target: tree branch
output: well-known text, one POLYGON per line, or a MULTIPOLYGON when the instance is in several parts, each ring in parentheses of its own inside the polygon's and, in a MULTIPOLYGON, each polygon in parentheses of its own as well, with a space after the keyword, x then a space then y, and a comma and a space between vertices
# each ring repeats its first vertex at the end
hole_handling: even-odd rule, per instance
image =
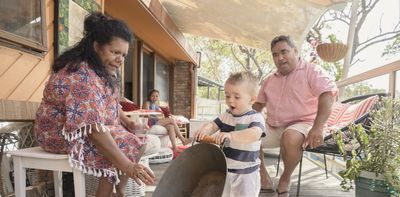
POLYGON ((379 38, 387 36, 387 35, 391 35, 391 37, 390 38, 391 40, 394 36, 395 38, 398 34, 399 36, 400 30, 398 31, 387 32, 376 36, 366 40, 363 42, 359 43, 359 45, 369 44, 367 43, 370 42, 371 42, 376 39, 380 39, 379 38), (391 34, 393 34, 392 36, 391 34))
POLYGON ((246 67, 242 62, 237 56, 234 50, 234 46, 232 44, 231 47, 231 51, 233 56, 238 63, 239 61, 239 63, 246 71, 246 67))
POLYGON ((361 51, 368 47, 369 46, 370 46, 377 43, 382 42, 395 38, 397 35, 398 34, 385 38, 376 40, 366 44, 362 47, 358 49, 358 46, 356 51, 355 54, 357 54, 361 51))

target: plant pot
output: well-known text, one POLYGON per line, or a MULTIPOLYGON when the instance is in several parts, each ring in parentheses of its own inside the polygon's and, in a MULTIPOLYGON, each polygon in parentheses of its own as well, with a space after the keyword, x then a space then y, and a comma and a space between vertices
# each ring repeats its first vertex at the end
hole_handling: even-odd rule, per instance
POLYGON ((391 192, 392 190, 390 184, 386 182, 383 176, 384 175, 380 175, 376 176, 375 173, 370 172, 362 171, 359 177, 355 179, 355 183, 356 187, 355 196, 358 197, 389 197, 391 196, 391 192))
POLYGON ((338 61, 343 58, 346 54, 348 48, 347 45, 339 43, 322 43, 324 44, 319 44, 316 49, 317 51, 318 56, 323 60, 329 62, 334 62, 338 61))

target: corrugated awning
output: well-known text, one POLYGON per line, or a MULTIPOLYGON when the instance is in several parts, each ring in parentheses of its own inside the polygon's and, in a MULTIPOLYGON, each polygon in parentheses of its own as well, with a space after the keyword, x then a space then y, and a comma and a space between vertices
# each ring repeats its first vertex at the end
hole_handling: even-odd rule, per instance
POLYGON ((207 78, 200 76, 198 76, 198 86, 202 87, 206 86, 204 87, 216 87, 220 89, 222 89, 224 86, 223 85, 216 82, 207 78))
POLYGON ((342 9, 345 5, 347 0, 160 0, 175 23, 182 32, 202 36, 238 43, 257 48, 269 48, 269 43, 275 36, 283 34, 290 35, 299 43, 301 43, 312 26, 325 10, 329 8, 342 9))

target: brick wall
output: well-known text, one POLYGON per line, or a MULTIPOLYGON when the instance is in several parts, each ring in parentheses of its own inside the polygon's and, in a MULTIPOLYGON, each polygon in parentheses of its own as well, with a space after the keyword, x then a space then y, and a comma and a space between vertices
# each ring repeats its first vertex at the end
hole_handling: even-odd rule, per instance
POLYGON ((172 75, 173 75, 172 79, 172 91, 170 95, 171 100, 170 103, 172 110, 172 114, 178 115, 182 115, 189 119, 191 118, 191 107, 192 97, 191 93, 193 84, 192 83, 193 72, 191 72, 193 66, 190 62, 178 61, 173 68, 172 75))

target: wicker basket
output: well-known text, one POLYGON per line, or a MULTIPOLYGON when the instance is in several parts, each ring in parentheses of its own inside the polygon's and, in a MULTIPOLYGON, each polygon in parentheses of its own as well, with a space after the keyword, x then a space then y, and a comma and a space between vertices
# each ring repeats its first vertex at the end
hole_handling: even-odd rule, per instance
POLYGON ((319 44, 316 49, 319 57, 323 60, 329 62, 334 62, 338 61, 343 58, 346 54, 348 49, 347 45, 339 43, 322 43, 324 44, 319 44))
MULTIPOLYGON (((129 178, 127 184, 127 185, 125 188, 125 192, 126 196, 136 197, 139 196, 145 196, 145 184, 139 185, 133 180, 129 178)), ((149 168, 149 159, 147 158, 142 158, 139 163, 149 168)))
MULTIPOLYGON (((133 180, 129 178, 127 184, 125 188, 125 195, 130 197, 134 197, 145 196, 145 184, 139 185, 133 180)), ((89 197, 94 197, 96 193, 99 180, 99 178, 91 175, 85 175, 85 179, 86 195, 89 197)), ((149 167, 149 162, 148 158, 142 158, 139 163, 147 167, 149 167)))

